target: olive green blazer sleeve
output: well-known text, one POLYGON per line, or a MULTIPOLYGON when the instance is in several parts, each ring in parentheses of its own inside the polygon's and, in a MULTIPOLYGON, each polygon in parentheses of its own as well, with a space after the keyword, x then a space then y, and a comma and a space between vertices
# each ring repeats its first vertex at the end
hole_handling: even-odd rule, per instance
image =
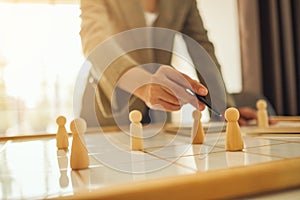
POLYGON ((111 40, 109 49, 103 49, 101 45, 109 38, 120 31, 122 27, 119 19, 120 17, 114 9, 119 8, 115 5, 116 1, 98 0, 81 0, 81 29, 80 34, 82 43, 82 47, 84 54, 89 62, 92 64, 91 73, 97 83, 96 94, 96 101, 102 113, 106 117, 112 117, 112 97, 119 77, 129 69, 137 65, 136 61, 129 56, 124 55, 120 56, 111 63, 104 65, 104 60, 114 55, 111 54, 116 54, 123 55, 122 49, 119 48, 117 43, 115 43, 111 40), (111 19, 111 15, 115 17, 115 19, 111 19), (119 26, 119 29, 114 28, 119 26))

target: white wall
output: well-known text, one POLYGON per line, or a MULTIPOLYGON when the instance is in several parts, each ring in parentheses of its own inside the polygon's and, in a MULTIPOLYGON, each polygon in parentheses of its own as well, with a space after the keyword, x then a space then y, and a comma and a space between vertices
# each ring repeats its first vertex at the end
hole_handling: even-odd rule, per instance
MULTIPOLYGON (((227 90, 231 93, 237 93, 242 90, 240 48, 239 38, 237 4, 237 0, 197 0, 198 4, 198 8, 203 19, 205 27, 208 31, 209 38, 213 43, 215 47, 216 55, 222 67, 222 72, 227 90)), ((174 123, 178 123, 189 124, 193 121, 192 116, 193 107, 189 105, 185 105, 181 111, 175 112, 173 113, 172 118, 174 123)), ((190 65, 191 61, 187 62, 173 55, 172 63, 177 69, 189 75, 193 78, 196 78, 195 73, 190 65), (180 68, 180 66, 185 66, 185 70, 180 68), (186 66, 190 66, 189 70, 186 70, 186 66)), ((176 37, 175 40, 174 49, 184 55, 188 58, 186 47, 181 37, 176 37)), ((209 117, 206 109, 201 120, 202 121, 208 121, 209 117)))
POLYGON ((222 67, 222 72, 226 86, 227 90, 231 93, 237 93, 242 90, 241 67, 240 44, 239 38, 238 17, 237 4, 237 0, 198 0, 198 8, 202 17, 210 39, 214 44, 217 57, 222 67))

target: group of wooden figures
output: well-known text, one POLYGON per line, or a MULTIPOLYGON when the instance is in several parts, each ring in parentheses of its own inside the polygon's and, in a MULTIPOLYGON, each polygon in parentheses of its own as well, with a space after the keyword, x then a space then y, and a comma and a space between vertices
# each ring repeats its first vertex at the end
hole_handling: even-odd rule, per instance
MULTIPOLYGON (((88 168, 89 164, 88 149, 87 151, 84 135, 87 129, 87 125, 85 120, 81 118, 78 118, 73 120, 70 124, 70 129, 72 133, 72 144, 70 158, 70 166, 73 170, 84 169, 88 168)), ((225 110, 225 118, 227 122, 226 133, 226 151, 240 151, 244 149, 244 144, 239 125, 238 120, 240 116, 239 112, 236 108, 232 107, 225 110)), ((141 123, 142 117, 141 112, 137 110, 132 110, 129 115, 130 122, 130 146, 132 151, 143 151, 143 127, 141 123)), ((201 120, 202 115, 200 110, 195 110, 192 115, 194 120, 191 133, 192 140, 191 143, 194 144, 203 144, 205 137, 205 132, 202 125, 201 120)), ((68 133, 65 127, 66 122, 66 118, 63 116, 59 116, 56 121, 58 126, 58 130, 56 136, 56 144, 58 149, 62 149, 67 150, 69 146, 69 140, 68 133)), ((256 105, 257 105, 257 121, 258 127, 263 128, 268 128, 268 116, 266 108, 268 106, 264 100, 259 100, 256 105)))
MULTIPOLYGON (((226 151, 240 151, 244 149, 244 144, 240 129, 238 122, 240 115, 238 109, 232 107, 225 110, 225 118, 227 122, 226 131, 226 151)), ((139 111, 135 110, 129 114, 129 118, 131 122, 130 126, 131 146, 131 150, 138 150, 143 151, 143 128, 140 122, 142 118, 142 114, 139 111)), ((193 119, 193 124, 191 134, 192 140, 192 144, 203 144, 205 139, 205 132, 202 125, 201 120, 202 114, 200 110, 196 110, 192 113, 193 119)), ((263 128, 267 128, 269 124, 268 125, 268 121, 267 104, 265 100, 258 100, 256 105, 257 107, 257 123, 258 127, 263 128)))
MULTIPOLYGON (((88 150, 87 150, 84 138, 84 134, 85 134, 87 127, 86 121, 82 118, 78 118, 73 120, 70 124, 70 129, 72 133, 72 142, 70 158, 70 167, 75 170, 80 169, 84 169, 88 168, 89 164, 88 150)), ((68 133, 65 127, 66 122, 66 118, 63 116, 59 116, 56 121, 56 122, 58 126, 58 130, 56 136, 56 145, 58 149, 64 150, 68 150, 69 144, 69 138, 68 133)))

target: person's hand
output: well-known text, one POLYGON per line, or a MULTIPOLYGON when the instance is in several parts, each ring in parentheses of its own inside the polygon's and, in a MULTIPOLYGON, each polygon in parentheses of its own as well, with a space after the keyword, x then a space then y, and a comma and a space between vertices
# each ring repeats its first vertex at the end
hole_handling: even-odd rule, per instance
POLYGON ((197 98, 187 92, 186 89, 188 88, 192 90, 196 93, 202 96, 206 96, 208 92, 205 86, 204 86, 197 81, 192 79, 188 76, 180 72, 169 66, 163 65, 157 70, 155 74, 151 75, 150 82, 141 86, 134 91, 134 94, 145 102, 148 107, 152 109, 170 111, 175 111, 180 109, 184 104, 189 103, 193 105, 196 109, 202 110, 206 107, 204 104, 197 100, 197 98))
MULTIPOLYGON (((240 117, 238 121, 239 125, 243 126, 247 126, 248 125, 252 122, 254 121, 252 120, 256 120, 256 124, 257 122, 257 111, 249 107, 241 107, 239 108, 238 108, 240 115, 240 117)), ((271 125, 276 124, 276 121, 269 118, 269 124, 271 125)))
POLYGON ((253 120, 257 120, 257 114, 256 110, 253 109, 249 107, 242 107, 238 108, 240 115, 240 117, 238 121, 239 125, 244 126, 249 125, 249 122, 252 122, 253 120))

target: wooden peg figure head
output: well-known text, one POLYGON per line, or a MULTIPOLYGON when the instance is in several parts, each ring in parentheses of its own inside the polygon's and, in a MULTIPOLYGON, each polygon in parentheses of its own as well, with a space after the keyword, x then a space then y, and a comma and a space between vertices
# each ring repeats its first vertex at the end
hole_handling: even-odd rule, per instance
POLYGON ((130 112, 129 117, 129 118, 132 123, 138 123, 142 120, 142 116, 141 112, 137 110, 134 110, 130 112))
POLYGON ((57 117, 56 121, 57 125, 62 126, 64 126, 66 123, 66 118, 64 116, 60 116, 58 117, 57 117))
POLYGON ((238 121, 238 120, 240 116, 239 112, 236 108, 230 107, 232 108, 228 108, 225 112, 225 119, 229 122, 231 122, 238 121))
POLYGON ((200 120, 202 116, 202 112, 199 110, 194 110, 192 114, 193 119, 196 120, 200 120))
POLYGON ((262 109, 266 109, 267 105, 266 101, 262 99, 260 101, 259 99, 256 103, 256 106, 258 110, 262 109))
POLYGON ((75 119, 71 122, 70 127, 70 128, 73 134, 74 133, 85 133, 87 128, 87 124, 85 120, 81 118, 76 118, 78 119, 75 119))

